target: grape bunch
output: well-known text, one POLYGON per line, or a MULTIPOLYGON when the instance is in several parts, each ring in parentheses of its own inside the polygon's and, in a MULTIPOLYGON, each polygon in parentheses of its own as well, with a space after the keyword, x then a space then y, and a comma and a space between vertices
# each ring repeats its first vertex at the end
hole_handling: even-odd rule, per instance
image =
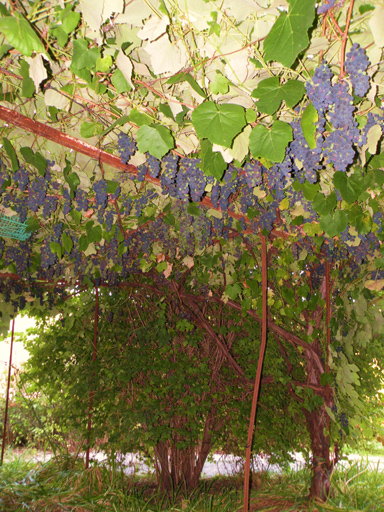
POLYGON ((89 202, 88 204, 87 194, 85 190, 78 188, 75 195, 76 209, 78 211, 86 211, 88 210, 89 202))
POLYGON ((113 225, 114 219, 114 212, 111 210, 107 210, 104 216, 104 221, 106 225, 106 231, 109 232, 111 231, 113 225))
POLYGON ((107 182, 103 179, 100 180, 93 183, 93 189, 95 193, 95 198, 97 208, 98 207, 105 208, 107 204, 108 199, 107 190, 107 182))
POLYGON ((175 181, 176 176, 178 171, 178 167, 179 157, 173 153, 169 153, 162 159, 163 167, 160 178, 160 184, 162 188, 162 193, 165 195, 169 194, 172 197, 177 197, 177 193, 175 181))
POLYGON ((58 199, 54 196, 46 196, 43 206, 43 215, 44 219, 48 219, 49 216, 56 211, 58 203, 58 199))
POLYGON ((29 183, 29 179, 28 174, 25 169, 21 166, 14 174, 14 179, 17 181, 19 190, 21 191, 25 191, 29 183))
POLYGON ((318 112, 322 113, 326 111, 332 103, 332 84, 331 82, 333 74, 324 60, 323 63, 316 69, 311 82, 306 82, 306 90, 309 99, 318 112))
POLYGON ((39 176, 36 180, 29 184, 28 191, 28 198, 27 200, 28 206, 33 212, 37 212, 38 209, 44 202, 46 194, 46 182, 43 177, 39 176))
POLYGON ((65 216, 68 215, 72 208, 71 207, 71 200, 70 193, 68 189, 64 188, 63 191, 63 195, 64 203, 63 212, 65 216))
POLYGON ((121 161, 125 164, 127 164, 133 154, 136 152, 137 148, 135 141, 125 133, 119 133, 118 138, 118 146, 120 154, 121 161))
POLYGON ((259 186, 262 182, 262 172, 263 166, 258 162, 247 162, 244 167, 244 173, 246 181, 248 187, 252 189, 257 186, 259 186))
POLYGON ((150 153, 146 153, 146 161, 148 169, 148 171, 151 177, 155 178, 159 175, 160 169, 160 161, 152 155, 150 153))
POLYGON ((205 175, 198 166, 199 166, 201 160, 194 158, 184 158, 182 161, 182 166, 186 173, 190 192, 191 197, 194 202, 199 202, 203 197, 207 181, 205 175))
POLYGON ((355 94, 362 97, 366 94, 370 87, 369 78, 365 73, 370 63, 365 53, 364 49, 360 47, 357 43, 354 43, 351 49, 346 55, 345 68, 348 74, 354 88, 355 94))
POLYGON ((317 12, 319 15, 328 13, 329 10, 334 7, 336 0, 323 0, 323 3, 317 7, 317 12))

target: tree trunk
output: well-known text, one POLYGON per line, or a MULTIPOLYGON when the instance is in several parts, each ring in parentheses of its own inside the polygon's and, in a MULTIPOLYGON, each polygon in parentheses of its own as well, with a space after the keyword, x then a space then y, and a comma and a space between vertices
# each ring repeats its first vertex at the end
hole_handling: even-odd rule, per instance
MULTIPOLYGON (((211 450, 212 424, 214 417, 214 412, 210 411, 206 420, 202 437, 201 442, 197 445, 181 448, 177 447, 182 440, 178 438, 177 431, 171 440, 159 442, 154 448, 156 460, 155 464, 158 482, 161 490, 169 492, 182 486, 185 490, 189 492, 195 489, 198 485, 204 464, 211 450)), ((177 422, 179 427, 187 425, 189 418, 178 418, 177 422)))
POLYGON ((324 407, 318 407, 310 412, 303 408, 311 441, 312 459, 312 479, 310 491, 310 496, 325 501, 329 495, 330 487, 330 479, 334 464, 330 457, 330 442, 329 435, 324 434, 329 429, 328 415, 324 407))

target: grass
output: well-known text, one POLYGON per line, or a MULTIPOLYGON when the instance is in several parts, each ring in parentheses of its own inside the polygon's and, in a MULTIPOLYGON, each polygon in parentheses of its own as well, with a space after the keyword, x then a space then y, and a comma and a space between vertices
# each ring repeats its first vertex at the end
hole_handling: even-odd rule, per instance
MULTIPOLYGON (((203 481, 191 495, 187 496, 182 489, 175 489, 171 494, 159 493, 153 477, 139 477, 125 474, 117 464, 107 467, 101 464, 96 465, 85 471, 83 461, 69 456, 62 456, 44 463, 33 461, 22 456, 9 458, 0 469, 0 511, 9 512, 29 511, 36 512, 95 512, 239 512, 242 508, 242 496, 243 480, 241 474, 228 477, 218 477, 203 481)), ((263 512, 327 512, 331 511, 354 512, 378 512, 384 510, 384 473, 379 472, 379 467, 371 468, 368 464, 356 463, 349 467, 335 471, 332 477, 332 491, 326 504, 310 503, 307 499, 311 475, 308 470, 293 471, 278 475, 266 473, 253 474, 250 511, 263 512)))

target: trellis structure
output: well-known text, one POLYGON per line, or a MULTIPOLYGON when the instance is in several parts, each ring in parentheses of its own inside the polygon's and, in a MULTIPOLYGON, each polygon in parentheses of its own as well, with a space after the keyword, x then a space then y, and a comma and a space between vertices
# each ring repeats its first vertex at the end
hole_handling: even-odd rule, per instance
MULTIPOLYGON (((250 3, 163 0, 96 2, 92 11, 80 0, 68 6, 21 2, 0 5, 0 31, 5 38, 0 48, 2 144, 3 163, 0 169, 1 205, 6 216, 17 214, 28 240, 0 239, 1 294, 5 297, 1 319, 8 329, 9 314, 42 295, 41 284, 52 302, 59 287, 145 287, 155 294, 175 293, 181 303, 188 304, 196 322, 218 346, 229 365, 244 384, 255 388, 247 447, 247 483, 254 421, 267 329, 273 336, 286 369, 287 391, 302 406, 311 439, 313 455, 312 495, 326 499, 331 469, 330 432, 333 423, 343 436, 353 427, 369 428, 356 392, 359 369, 354 363, 354 356, 380 349, 384 325, 382 312, 384 188, 383 115, 382 107, 383 67, 382 7, 381 2, 314 0, 250 3), (221 335, 202 313, 203 304, 221 304, 262 324, 262 343, 256 381, 251 383, 221 335), (283 343, 293 347, 306 373, 306 382, 299 381, 283 343), (349 426, 343 408, 351 412, 349 426), (112 154, 118 146, 121 157, 112 154)), ((245 484, 244 510, 248 508, 248 488, 245 484)), ((89 405, 89 426, 91 422, 92 393, 89 405)))

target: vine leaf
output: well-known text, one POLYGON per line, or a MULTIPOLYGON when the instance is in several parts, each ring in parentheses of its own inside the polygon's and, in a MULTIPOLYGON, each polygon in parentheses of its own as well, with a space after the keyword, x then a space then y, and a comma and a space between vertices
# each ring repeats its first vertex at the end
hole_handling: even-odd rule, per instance
POLYGON ((96 135, 97 135, 103 131, 103 125, 100 123, 93 121, 92 122, 84 121, 81 125, 80 129, 80 133, 82 137, 86 138, 90 138, 96 135))
POLYGON ((301 121, 301 126, 303 133, 305 139, 310 149, 316 149, 316 124, 318 120, 318 113, 312 103, 309 103, 305 109, 302 116, 301 121))
POLYGON ((200 139, 208 138, 212 143, 227 147, 231 147, 233 139, 240 133, 246 124, 245 113, 244 108, 238 105, 232 104, 227 104, 219 105, 211 101, 206 101, 197 107, 192 114, 192 123, 196 131, 197 135, 200 139))
POLYGON ((3 146, 7 154, 11 161, 13 171, 17 171, 19 168, 19 163, 17 157, 16 152, 10 141, 6 138, 4 137, 2 138, 3 146))
POLYGON ((28 57, 32 55, 33 52, 42 53, 46 52, 44 46, 28 21, 19 13, 16 11, 14 16, 7 16, 0 19, 0 30, 7 38, 11 45, 22 54, 28 57))
POLYGON ((337 210, 333 215, 329 214, 321 218, 320 222, 320 226, 322 230, 323 230, 332 238, 346 229, 348 224, 347 214, 342 210, 337 210))
POLYGON ((335 192, 333 192, 327 196, 320 192, 318 192, 314 198, 312 204, 313 209, 321 216, 328 215, 336 206, 337 202, 337 198, 335 192))
POLYGON ((20 66, 20 73, 23 78, 22 82, 22 86, 21 95, 24 97, 29 98, 33 97, 33 96, 35 92, 35 85, 32 79, 29 75, 29 69, 30 67, 28 63, 24 60, 19 60, 20 66))
POLYGON ((289 8, 288 13, 282 12, 265 39, 264 45, 265 57, 265 61, 277 61, 290 68, 299 53, 309 45, 308 31, 312 24, 315 16, 315 6, 316 0, 288 0, 289 4, 289 8))
POLYGON ((305 93, 305 88, 304 83, 296 80, 290 80, 281 86, 279 77, 272 77, 261 81, 256 89, 253 90, 251 96, 260 99, 257 103, 257 109, 262 112, 272 115, 278 110, 283 100, 289 108, 293 108, 298 103, 305 93))
POLYGON ((153 126, 143 125, 137 130, 137 143, 139 151, 142 153, 148 152, 156 158, 161 159, 168 151, 174 147, 174 140, 169 130, 163 126, 157 125, 153 126))
POLYGON ((363 181, 365 181, 360 177, 355 175, 355 174, 348 177, 344 172, 339 171, 334 174, 333 180, 335 187, 339 190, 342 197, 346 202, 350 204, 355 202, 363 191, 365 189, 363 181))
POLYGON ((205 93, 202 89, 189 73, 182 72, 180 73, 179 73, 167 80, 167 84, 173 85, 174 84, 185 81, 189 84, 194 91, 202 97, 205 98, 207 97, 205 93))
POLYGON ((219 181, 222 177, 224 172, 227 167, 227 165, 221 153, 212 150, 212 144, 209 140, 205 139, 201 143, 201 151, 199 155, 201 159, 200 168, 205 174, 209 176, 213 176, 219 181))
POLYGON ((88 42, 83 39, 77 39, 73 41, 73 55, 71 67, 75 68, 77 70, 87 69, 91 69, 95 67, 97 61, 100 57, 101 53, 99 48, 88 48, 88 42))
POLYGON ((270 129, 260 124, 255 127, 250 134, 249 145, 251 153, 254 158, 264 158, 272 162, 282 162, 285 156, 285 151, 289 142, 293 140, 293 134, 291 126, 289 124, 276 120, 270 129))

